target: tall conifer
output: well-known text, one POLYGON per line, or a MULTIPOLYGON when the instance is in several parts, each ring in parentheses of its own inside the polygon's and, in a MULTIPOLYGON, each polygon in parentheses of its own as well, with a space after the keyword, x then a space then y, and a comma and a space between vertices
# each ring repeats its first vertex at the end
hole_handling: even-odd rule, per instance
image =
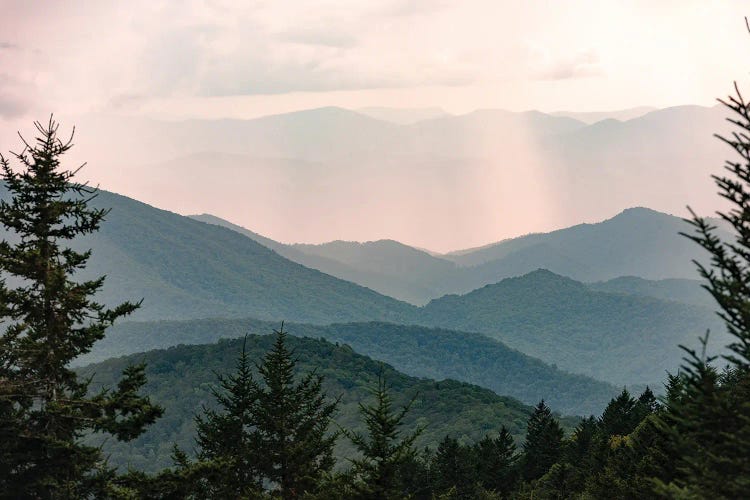
POLYGON ((267 480, 276 485, 277 493, 284 499, 297 498, 315 491, 325 475, 330 472, 334 465, 333 448, 338 434, 328 432, 332 417, 338 406, 338 400, 330 401, 322 389, 323 378, 314 372, 307 373, 299 381, 295 381, 296 358, 287 347, 287 334, 281 325, 280 329, 274 331, 275 337, 274 344, 257 368, 263 382, 257 392, 257 403, 253 411, 258 433, 259 452, 262 456, 261 470, 267 480))
POLYGON ((78 498, 103 494, 113 473, 106 468, 100 449, 80 443, 79 438, 92 431, 104 431, 123 441, 135 438, 163 412, 137 393, 145 382, 144 366, 132 366, 126 369, 116 388, 89 395, 89 380, 81 380, 69 365, 75 358, 88 352, 115 320, 134 311, 140 305, 127 302, 110 310, 91 298, 103 287, 104 277, 87 281, 76 280, 76 273, 85 267, 91 252, 78 252, 66 246, 66 242, 98 230, 108 210, 90 208, 90 203, 97 191, 73 180, 76 172, 61 167, 60 159, 72 146, 72 138, 64 143, 58 137, 58 125, 51 117, 47 124, 35 123, 39 136, 31 144, 24 140, 21 152, 13 155, 21 167, 14 171, 9 160, 1 156, 2 178, 9 196, 0 202, 0 223, 8 232, 8 238, 0 243, 0 271, 4 280, 0 285, 0 315, 6 328, 0 338, 0 491, 11 497, 78 498))
POLYGON ((353 471, 357 479, 356 487, 359 498, 378 500, 384 500, 392 498, 402 498, 407 496, 403 482, 399 480, 399 469, 415 456, 414 442, 421 433, 423 428, 418 428, 414 431, 402 437, 400 428, 404 425, 404 420, 414 399, 398 411, 393 408, 393 401, 381 370, 378 376, 377 385, 373 391, 375 402, 371 405, 359 404, 360 411, 367 429, 367 434, 343 431, 361 454, 361 458, 353 460, 353 471))
POLYGON ((704 285, 719 305, 719 314, 733 340, 724 359, 729 365, 729 370, 722 376, 713 365, 714 358, 705 354, 706 340, 703 341, 703 353, 683 347, 687 354, 680 385, 674 389, 660 422, 678 455, 676 476, 668 482, 657 478, 659 494, 678 497, 740 498, 750 491, 750 373, 750 140, 750 104, 744 99, 735 83, 735 95, 720 101, 733 115, 727 120, 735 127, 730 137, 717 137, 729 146, 737 156, 725 163, 726 174, 713 176, 721 197, 728 202, 729 209, 717 213, 721 220, 733 230, 732 241, 722 241, 713 222, 692 212, 693 218, 689 221, 695 232, 686 235, 707 251, 710 257, 710 264, 695 263, 705 281, 704 285))
POLYGON ((537 479, 546 473, 555 462, 560 458, 562 451, 563 430, 549 408, 542 400, 535 408, 527 423, 527 433, 523 448, 523 462, 522 467, 523 477, 527 480, 537 479))

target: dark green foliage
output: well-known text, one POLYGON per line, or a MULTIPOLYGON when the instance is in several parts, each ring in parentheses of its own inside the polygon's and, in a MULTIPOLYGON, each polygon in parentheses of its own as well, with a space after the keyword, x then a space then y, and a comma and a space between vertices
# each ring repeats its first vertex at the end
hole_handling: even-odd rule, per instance
MULTIPOLYGON (((616 392, 616 388, 580 375, 569 374, 509 348, 498 341, 479 334, 384 323, 355 323, 323 326, 300 324, 290 324, 292 334, 349 344, 357 352, 388 363, 408 375, 435 379, 450 378, 486 387, 499 394, 510 396, 529 404, 534 404, 543 398, 556 411, 566 414, 599 414, 616 392)), ((222 338, 240 338, 248 328, 252 331, 268 331, 273 327, 272 323, 250 319, 244 320, 207 319, 203 320, 138 323, 129 322, 115 326, 91 354, 81 360, 93 362, 138 351, 167 347, 172 345, 209 343, 222 338)))
POLYGON ((415 462, 417 457, 414 444, 418 436, 423 432, 424 428, 419 427, 404 436, 401 435, 407 414, 416 396, 400 409, 394 409, 392 396, 381 371, 378 375, 377 385, 372 391, 375 401, 372 405, 358 404, 367 433, 355 432, 344 430, 346 437, 350 439, 360 457, 352 460, 352 472, 355 478, 354 489, 358 498, 377 500, 384 500, 409 496, 411 487, 408 479, 402 470, 407 464, 415 462))
POLYGON ((533 480, 539 478, 547 472, 550 468, 561 456, 563 447, 562 441, 564 432, 550 410, 542 400, 536 407, 533 413, 528 420, 526 438, 523 445, 522 476, 527 480, 533 480))
MULTIPOLYGON (((191 452, 195 430, 192 415, 203 405, 216 409, 211 390, 215 381, 215 373, 227 373, 233 371, 237 354, 241 349, 243 339, 238 339, 209 345, 181 346, 111 360, 79 369, 83 375, 95 375, 94 384, 109 384, 124 366, 135 361, 147 362, 148 383, 145 388, 147 394, 166 408, 165 415, 142 436, 128 444, 105 442, 105 449, 114 464, 153 472, 171 465, 171 444, 175 442, 187 452, 191 452)), ((418 395, 405 419, 404 432, 410 432, 422 423, 428 425, 415 444, 420 449, 428 445, 434 449, 447 432, 469 444, 493 433, 505 425, 517 443, 523 439, 526 421, 532 409, 512 398, 500 396, 486 389, 450 380, 437 381, 406 376, 386 366, 384 374, 390 385, 396 407, 405 406, 414 394, 418 395)), ((297 374, 315 370, 324 377, 323 389, 327 394, 342 396, 335 422, 341 426, 354 431, 365 431, 360 421, 358 404, 370 397, 369 388, 377 378, 381 364, 358 354, 346 345, 336 346, 323 340, 289 336, 286 340, 298 358, 297 374)), ((251 335, 246 339, 249 359, 257 361, 271 348, 273 337, 251 335)), ((339 459, 354 457, 354 449, 347 440, 339 439, 335 453, 339 459)), ((578 423, 576 419, 569 418, 562 421, 571 428, 578 423)))
POLYGON ((506 428, 502 427, 496 438, 486 436, 474 446, 475 461, 477 472, 476 479, 485 490, 499 494, 503 497, 508 496, 514 488, 517 480, 516 455, 516 445, 511 435, 506 428))
POLYGON ((144 365, 126 366, 115 388, 88 395, 89 381, 70 369, 69 364, 76 357, 89 351, 115 320, 134 311, 139 305, 127 302, 109 310, 91 298, 103 287, 104 277, 81 281, 73 279, 77 272, 86 267, 91 251, 77 252, 64 245, 77 236, 96 232, 108 211, 89 208, 96 191, 72 180, 76 172, 61 168, 60 159, 72 146, 71 141, 63 142, 57 137, 58 124, 51 119, 47 125, 35 123, 40 136, 15 156, 22 167, 16 172, 1 155, 2 176, 10 195, 8 199, 0 202, 0 222, 10 234, 0 245, 0 270, 6 280, 0 284, 0 314, 6 328, 0 340, 0 491, 11 497, 83 497, 106 492, 113 475, 103 464, 103 457, 99 449, 81 444, 78 438, 91 431, 107 432, 122 441, 132 440, 161 415, 162 409, 137 394, 145 382, 144 365))
POLYGON ((447 436, 439 443, 431 464, 431 473, 433 488, 436 494, 458 499, 475 499, 478 492, 478 485, 476 456, 470 446, 463 445, 454 438, 447 436))
POLYGON ((259 461, 264 479, 277 486, 278 493, 283 499, 297 498, 314 491, 324 475, 330 472, 334 464, 333 447, 337 436, 327 432, 338 403, 328 401, 322 389, 323 378, 314 371, 309 372, 296 383, 295 378, 296 359, 287 347, 287 335, 282 329, 276 331, 273 345, 257 368, 263 384, 257 392, 257 407, 251 407, 254 423, 258 431, 258 449, 263 459, 259 461))
POLYGON ((722 102, 734 115, 729 120, 737 130, 729 138, 719 137, 734 150, 739 159, 725 163, 728 175, 713 177, 719 189, 720 196, 729 202, 729 210, 717 213, 721 220, 733 229, 733 241, 727 242, 718 236, 716 226, 706 219, 693 214, 691 222, 695 233, 686 235, 707 251, 710 257, 710 264, 697 263, 699 272, 706 282, 705 286, 719 306, 719 314, 733 340, 728 346, 730 353, 724 357, 731 366, 721 375, 711 363, 716 358, 706 356, 706 339, 703 340, 703 355, 684 347, 687 354, 680 384, 672 389, 666 410, 659 420, 660 426, 677 455, 676 473, 673 478, 657 478, 658 493, 677 498, 698 497, 739 498, 750 490, 750 398, 750 279, 750 185, 750 109, 737 88, 737 94, 722 102))
POLYGON ((632 397, 625 388, 620 395, 611 401, 604 411, 598 423, 599 431, 603 436, 609 437, 617 435, 624 436, 633 431, 640 422, 644 416, 643 411, 637 411, 638 402, 632 397))
MULTIPOLYGON (((656 474, 668 474, 670 465, 670 452, 665 447, 666 443, 654 424, 654 416, 663 409, 656 402, 650 389, 646 389, 636 400, 625 390, 617 397, 612 399, 600 418, 590 417, 582 420, 569 438, 562 442, 562 449, 557 461, 545 470, 536 470, 539 479, 522 487, 523 497, 544 498, 654 498, 652 476, 656 474)), ((545 443, 558 441, 555 437, 545 443)), ((548 421, 543 411, 538 412, 548 421)))
POLYGON ((220 410, 204 407, 202 414, 196 416, 196 437, 198 466, 190 464, 186 455, 177 448, 173 459, 183 472, 193 470, 195 476, 202 476, 200 482, 212 496, 225 498, 246 496, 257 493, 262 489, 261 465, 267 459, 261 453, 261 436, 257 429, 258 397, 259 388, 253 376, 252 367, 246 348, 247 343, 243 342, 242 351, 237 361, 234 373, 226 375, 217 374, 220 388, 210 389, 220 410))

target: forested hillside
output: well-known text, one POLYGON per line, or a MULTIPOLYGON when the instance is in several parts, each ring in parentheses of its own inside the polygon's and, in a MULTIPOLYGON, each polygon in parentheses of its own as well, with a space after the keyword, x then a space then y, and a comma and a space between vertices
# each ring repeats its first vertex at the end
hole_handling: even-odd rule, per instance
POLYGON ((77 248, 93 248, 91 263, 80 276, 107 276, 107 286, 99 296, 105 303, 114 304, 127 299, 144 299, 143 306, 132 316, 138 320, 214 317, 242 317, 250 315, 258 318, 315 322, 378 320, 402 321, 411 311, 413 307, 362 287, 330 276, 290 261, 252 240, 227 229, 203 223, 111 193, 101 192, 91 205, 111 209, 100 232, 76 240, 77 248))
MULTIPOLYGON (((175 442, 185 450, 192 450, 195 430, 193 416, 202 406, 214 404, 209 388, 216 384, 216 373, 230 373, 242 346, 242 338, 205 345, 182 346, 148 352, 111 360, 79 369, 81 375, 94 375, 94 386, 113 384, 128 363, 145 362, 148 382, 142 391, 165 408, 165 413, 144 435, 129 443, 114 443, 105 440, 104 446, 113 463, 123 467, 130 466, 152 472, 171 465, 170 455, 175 442)), ((504 424, 518 440, 522 439, 527 418, 532 408, 512 398, 499 396, 492 391, 468 384, 449 380, 439 382, 407 376, 386 366, 384 376, 392 388, 395 405, 403 405, 416 395, 416 399, 407 417, 407 429, 413 429, 420 423, 428 426, 418 442, 418 446, 435 445, 447 434, 469 443, 482 438, 485 434, 498 432, 504 424)), ((325 377, 324 388, 330 398, 342 396, 339 410, 334 420, 345 428, 361 429, 357 404, 369 398, 369 388, 377 378, 382 363, 356 353, 349 347, 309 338, 289 337, 288 342, 298 359, 298 369, 302 371, 314 370, 325 377)), ((274 337, 251 335, 246 341, 251 360, 258 360, 271 346, 274 337)), ((352 449, 341 439, 337 451, 338 457, 351 456, 352 449)), ((573 418, 567 425, 575 425, 573 418)))
POLYGON ((679 366, 682 354, 677 345, 697 346, 698 340, 710 327, 712 331, 711 348, 726 345, 725 329, 711 309, 641 296, 592 291, 583 284, 545 270, 540 270, 521 277, 508 279, 461 296, 451 295, 433 301, 420 311, 420 322, 452 329, 485 333, 516 349, 566 370, 587 375, 616 384, 654 384, 662 380, 666 370, 674 371, 679 366))
MULTIPOLYGON (((488 388, 499 394, 516 398, 527 404, 534 404, 544 398, 554 410, 565 414, 578 415, 598 414, 617 391, 614 387, 585 376, 570 374, 510 348, 498 341, 480 334, 383 323, 354 323, 321 326, 305 324, 286 324, 289 334, 299 337, 323 338, 329 341, 350 345, 357 353, 388 363, 398 370, 408 375, 436 379, 450 378, 488 388)), ((96 344, 92 352, 78 360, 78 364, 103 361, 108 358, 182 344, 200 344, 240 337, 247 333, 262 333, 270 331, 277 324, 251 319, 204 319, 186 321, 130 322, 117 325, 110 330, 106 338, 96 344)))

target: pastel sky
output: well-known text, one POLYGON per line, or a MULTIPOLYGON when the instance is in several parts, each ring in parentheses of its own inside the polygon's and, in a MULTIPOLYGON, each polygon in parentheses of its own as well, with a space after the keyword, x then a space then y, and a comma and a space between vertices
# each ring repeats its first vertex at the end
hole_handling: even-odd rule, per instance
POLYGON ((51 1, 0 0, 0 118, 6 120, 49 113, 102 111, 170 118, 201 117, 249 117, 317 106, 439 106, 453 113, 491 107, 515 110, 604 110, 646 105, 707 104, 728 91, 728 82, 746 77, 747 68, 737 66, 750 46, 742 21, 746 2, 727 0, 460 0, 289 0, 257 1, 207 0, 51 1))
MULTIPOLYGON (((282 175, 274 165, 252 157, 224 161, 224 170, 242 168, 246 183, 220 173, 206 179, 184 175, 187 154, 205 153, 194 167, 200 174, 214 153, 238 153, 220 145, 201 145, 182 152, 179 141, 168 148, 146 131, 149 119, 175 120, 233 118, 244 119, 322 106, 419 108, 436 106, 456 115, 482 109, 561 111, 602 111, 644 106, 662 108, 685 104, 714 105, 716 97, 728 95, 735 80, 748 89, 750 39, 742 17, 750 12, 746 1, 726 0, 200 0, 56 1, 0 0, 0 151, 17 146, 16 130, 29 131, 31 122, 54 113, 66 124, 117 123, 120 127, 115 135, 103 125, 82 127, 75 158, 91 162, 85 174, 101 187, 183 214, 210 212, 278 240, 316 242, 338 239, 363 240, 391 238, 440 251, 484 244, 508 237, 602 219, 638 203, 675 213, 691 201, 715 199, 708 175, 724 156, 702 154, 714 143, 708 130, 682 150, 681 137, 671 136, 676 154, 701 159, 695 174, 675 173, 684 189, 668 199, 659 192, 646 197, 635 173, 631 190, 587 203, 560 188, 561 171, 578 180, 578 165, 565 165, 540 154, 532 137, 507 147, 488 135, 474 154, 482 157, 469 174, 457 163, 416 174, 413 165, 393 164, 391 177, 382 177, 377 193, 365 173, 322 165, 313 179, 282 175), (264 189, 257 181, 262 170, 270 187, 264 189), (415 175, 408 183, 399 170, 403 167, 415 175), (418 189, 433 182, 433 194, 418 189)), ((361 158, 360 166, 394 160, 384 157, 361 158)), ((275 159, 291 157, 283 148, 274 153, 275 159)), ((326 163, 322 157, 298 157, 306 161, 326 163)))

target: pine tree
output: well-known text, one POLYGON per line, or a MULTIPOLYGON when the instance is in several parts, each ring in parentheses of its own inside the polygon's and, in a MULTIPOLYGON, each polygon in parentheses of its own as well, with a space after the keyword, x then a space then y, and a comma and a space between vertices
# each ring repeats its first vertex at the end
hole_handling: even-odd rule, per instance
POLYGON ((372 392, 376 401, 371 405, 359 404, 360 411, 367 429, 367 434, 342 430, 363 457, 353 460, 353 472, 357 480, 355 486, 359 498, 377 500, 407 497, 406 485, 399 481, 400 469, 415 457, 414 442, 424 429, 420 427, 402 438, 400 429, 404 424, 404 420, 417 395, 406 405, 398 411, 394 410, 392 398, 382 371, 378 375, 377 385, 372 392))
MULTIPOLYGON (((203 408, 203 414, 196 417, 196 426, 198 451, 197 458, 202 465, 201 469, 204 482, 212 497, 233 498, 241 498, 262 492, 261 462, 265 459, 260 455, 261 445, 260 433, 257 427, 257 412, 259 388, 253 376, 251 363, 246 350, 247 337, 245 337, 240 355, 237 361, 235 374, 226 375, 217 374, 220 388, 211 390, 221 410, 203 408)), ((177 454, 178 461, 183 464, 182 470, 187 470, 186 456, 177 454)))
POLYGON ((322 389, 322 377, 312 371, 295 383, 296 360, 286 344, 287 334, 281 325, 280 330, 274 330, 275 337, 274 344, 257 368, 263 383, 257 392, 257 403, 253 409, 253 418, 258 431, 258 451, 261 457, 261 471, 266 479, 276 485, 277 493, 284 499, 298 498, 315 490, 325 475, 329 473, 334 466, 333 449, 338 434, 328 432, 332 416, 338 407, 338 400, 329 401, 322 389))
POLYGON ((477 468, 477 478, 482 487, 490 491, 506 496, 512 491, 515 485, 516 446, 512 436, 506 427, 502 426, 500 433, 494 438, 486 436, 474 446, 475 461, 477 468))
POLYGON ((535 408, 527 423, 527 433, 525 442, 523 446, 523 454, 522 475, 527 480, 534 480, 545 474, 560 457, 562 452, 562 441, 564 433, 551 411, 542 400, 535 408))
POLYGON ((11 497, 84 497, 100 493, 107 488, 114 473, 106 468, 100 449, 80 443, 79 438, 92 431, 107 432, 124 441, 135 438, 163 412, 137 393, 145 383, 144 366, 130 366, 115 389, 89 394, 89 380, 81 380, 70 367, 71 361, 90 350, 115 320, 134 311, 140 304, 128 303, 109 309, 91 299, 103 287, 104 277, 87 281, 74 280, 76 273, 84 269, 92 252, 77 252, 64 245, 68 240, 97 231, 108 211, 88 206, 97 191, 73 180, 76 172, 61 167, 60 159, 72 146, 72 138, 64 143, 57 137, 58 125, 51 117, 48 124, 35 123, 39 135, 32 144, 23 140, 24 150, 12 156, 20 163, 21 171, 15 171, 7 158, 0 155, 2 177, 9 194, 9 200, 0 201, 0 223, 9 231, 11 240, 0 241, 0 271, 7 279, 0 284, 0 315, 6 327, 0 340, 0 491, 11 497))

